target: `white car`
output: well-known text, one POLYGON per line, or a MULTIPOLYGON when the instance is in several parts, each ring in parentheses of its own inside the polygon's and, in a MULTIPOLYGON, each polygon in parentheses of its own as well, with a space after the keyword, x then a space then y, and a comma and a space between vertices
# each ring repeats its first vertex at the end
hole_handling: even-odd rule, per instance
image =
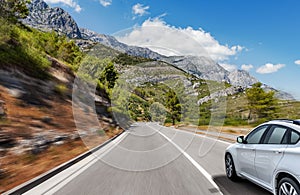
POLYGON ((262 124, 257 127, 246 136, 239 136, 237 139, 237 143, 233 144, 226 149, 225 158, 225 162, 226 174, 229 179, 236 181, 241 178, 247 179, 266 189, 276 195, 300 195, 300 120, 274 120, 262 124))

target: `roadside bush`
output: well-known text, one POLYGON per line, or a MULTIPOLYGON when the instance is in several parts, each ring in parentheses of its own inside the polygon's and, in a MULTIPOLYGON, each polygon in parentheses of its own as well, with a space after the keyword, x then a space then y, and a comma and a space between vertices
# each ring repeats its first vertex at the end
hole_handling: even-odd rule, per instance
POLYGON ((224 125, 234 126, 247 125, 248 125, 248 120, 243 119, 239 118, 226 118, 224 122, 224 125))

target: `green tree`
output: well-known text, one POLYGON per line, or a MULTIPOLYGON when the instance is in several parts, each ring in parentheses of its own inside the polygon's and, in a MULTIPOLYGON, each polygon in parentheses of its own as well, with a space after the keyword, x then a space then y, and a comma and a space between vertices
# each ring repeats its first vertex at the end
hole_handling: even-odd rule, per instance
POLYGON ((169 89, 167 93, 166 94, 166 107, 168 110, 169 117, 172 119, 172 123, 174 126, 176 121, 180 121, 181 117, 181 107, 182 107, 176 94, 173 90, 169 89))
POLYGON ((155 102, 150 106, 149 111, 151 114, 151 120, 155 122, 161 122, 159 123, 164 124, 166 115, 167 112, 165 107, 161 104, 159 102, 155 102))
POLYGON ((210 121, 211 117, 211 109, 212 105, 211 100, 209 101, 204 103, 199 106, 199 120, 198 125, 208 125, 210 121))
POLYGON ((259 119, 263 120, 264 119, 268 120, 276 116, 277 106, 277 100, 274 96, 274 91, 266 92, 261 88, 262 84, 260 83, 256 83, 250 88, 246 90, 246 94, 248 101, 249 116, 248 117, 249 119, 253 119, 253 116, 256 115, 259 119))
POLYGON ((66 37, 62 37, 61 45, 57 44, 55 44, 59 46, 59 48, 57 52, 57 57, 70 64, 75 66, 81 62, 82 58, 82 53, 81 53, 79 48, 75 43, 72 39, 72 41, 68 41, 66 37))
POLYGON ((120 54, 113 59, 113 62, 117 63, 115 64, 126 65, 136 65, 141 63, 153 61, 152 59, 145 58, 134 56, 129 55, 125 53, 122 53, 120 54))
POLYGON ((29 0, 0 0, 0 16, 5 19, 10 21, 17 22, 17 20, 22 18, 26 18, 29 13, 27 6, 31 1, 29 0))
POLYGON ((94 81, 100 80, 101 84, 105 85, 105 77, 102 75, 104 74, 103 72, 105 68, 110 61, 107 59, 100 59, 96 57, 88 55, 84 57, 80 65, 80 67, 76 67, 76 69, 80 68, 80 70, 78 70, 78 74, 83 78, 87 80, 94 81), (101 79, 98 79, 102 77, 103 77, 103 83, 101 79))
POLYGON ((100 77, 100 81, 105 84, 108 88, 109 89, 115 88, 114 87, 115 83, 118 78, 118 75, 117 70, 116 70, 114 65, 113 62, 109 62, 102 73, 100 77))

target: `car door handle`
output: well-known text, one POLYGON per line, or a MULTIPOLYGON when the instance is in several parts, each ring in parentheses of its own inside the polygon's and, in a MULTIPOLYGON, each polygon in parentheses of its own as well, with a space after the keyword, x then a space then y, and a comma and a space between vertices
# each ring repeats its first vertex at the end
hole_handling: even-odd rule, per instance
POLYGON ((280 150, 275 150, 274 153, 279 154, 280 154, 284 151, 280 150))

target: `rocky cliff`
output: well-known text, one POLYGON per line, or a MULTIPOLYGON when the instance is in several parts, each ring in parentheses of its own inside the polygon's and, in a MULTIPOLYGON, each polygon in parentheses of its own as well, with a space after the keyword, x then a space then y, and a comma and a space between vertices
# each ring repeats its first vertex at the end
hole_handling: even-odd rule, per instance
POLYGON ((247 71, 241 70, 236 70, 228 73, 228 78, 231 84, 235 86, 239 86, 246 87, 254 84, 255 83, 260 82, 257 79, 250 75, 247 71))
POLYGON ((81 38, 81 33, 74 19, 72 18, 70 14, 61 8, 57 7, 53 8, 49 7, 44 1, 40 0, 33 0, 28 6, 30 12, 29 13, 28 17, 21 21, 23 22, 23 23, 32 27, 35 28, 46 31, 51 31, 53 30, 61 34, 64 34, 71 38, 81 38))

